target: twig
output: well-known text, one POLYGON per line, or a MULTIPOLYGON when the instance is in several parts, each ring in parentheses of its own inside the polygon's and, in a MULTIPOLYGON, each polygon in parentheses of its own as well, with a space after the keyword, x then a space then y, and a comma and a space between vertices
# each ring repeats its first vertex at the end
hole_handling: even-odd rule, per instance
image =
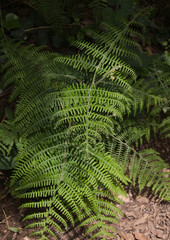
MULTIPOLYGON (((27 29, 25 29, 25 33, 26 32, 42 29, 50 29, 53 27, 49 26, 42 26, 33 28, 27 29)), ((70 28, 75 25, 71 24, 68 24, 67 26, 64 26, 64 28, 70 28)))
POLYGON ((50 26, 41 26, 39 27, 32 28, 28 29, 25 29, 25 32, 34 31, 34 30, 43 29, 50 29, 52 27, 50 26))
POLYGON ((6 117, 7 116, 4 116, 1 121, 0 123, 3 123, 5 121, 6 117))
POLYGON ((10 87, 0 94, 0 98, 4 96, 10 92, 13 87, 14 86, 10 86, 10 87))
POLYGON ((7 216, 4 209, 2 209, 2 210, 4 214, 7 226, 8 228, 9 226, 8 217, 7 216))
POLYGON ((6 41, 7 41, 6 37, 3 26, 2 18, 2 14, 1 5, 0 6, 0 21, 2 33, 6 41))
POLYGON ((8 217, 0 222, 0 224, 4 224, 6 222, 3 222, 7 220, 5 219, 8 219, 12 217, 13 216, 8 216, 8 217))
POLYGON ((9 234, 9 230, 2 239, 3 240, 5 240, 8 234, 9 234))

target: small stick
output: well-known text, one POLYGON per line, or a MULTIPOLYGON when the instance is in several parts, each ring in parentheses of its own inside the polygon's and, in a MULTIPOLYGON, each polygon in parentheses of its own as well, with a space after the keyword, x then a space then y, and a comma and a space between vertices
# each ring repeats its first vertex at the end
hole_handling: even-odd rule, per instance
POLYGON ((0 224, 4 224, 5 222, 3 221, 7 221, 5 220, 11 218, 11 216, 8 217, 0 222, 0 224))
POLYGON ((52 27, 50 26, 42 26, 33 28, 27 29, 25 29, 25 32, 27 32, 40 29, 50 29, 52 27))
POLYGON ((7 216, 4 209, 2 209, 2 210, 4 214, 7 226, 8 228, 9 226, 8 217, 7 216))
POLYGON ((5 240, 7 236, 9 233, 8 231, 2 239, 3 240, 5 240))

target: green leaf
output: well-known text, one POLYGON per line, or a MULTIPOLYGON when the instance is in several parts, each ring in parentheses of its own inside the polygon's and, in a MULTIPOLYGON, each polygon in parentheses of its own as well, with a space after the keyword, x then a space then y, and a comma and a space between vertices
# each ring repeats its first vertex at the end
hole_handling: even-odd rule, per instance
POLYGON ((165 50, 165 59, 166 63, 170 66, 170 55, 167 50, 166 52, 165 50))
POLYGON ((115 20, 114 15, 114 13, 112 8, 107 7, 107 9, 106 7, 103 11, 103 20, 105 23, 112 24, 114 23, 114 18, 115 20))
POLYGON ((118 1, 120 5, 120 9, 118 10, 118 14, 122 17, 126 19, 128 18, 128 15, 132 13, 133 9, 132 10, 133 4, 134 1, 132 0, 127 0, 129 1, 124 0, 120 0, 118 1))
POLYGON ((12 31, 11 30, 11 34, 15 39, 20 41, 21 40, 26 40, 27 37, 25 35, 25 30, 23 28, 19 28, 17 29, 16 29, 12 31))
POLYGON ((116 1, 114 0, 108 0, 108 5, 111 6, 115 6, 116 5, 116 1))
POLYGON ((48 31, 47 33, 46 29, 39 29, 38 34, 38 35, 37 39, 39 44, 42 45, 47 45, 49 40, 48 35, 48 31))
POLYGON ((8 227, 8 230, 15 233, 19 233, 20 231, 20 229, 15 227, 8 227))
POLYGON ((15 164, 14 159, 14 155, 12 155, 13 153, 10 155, 12 156, 7 157, 9 156, 4 156, 2 152, 0 150, 0 169, 3 170, 9 170, 14 168, 15 164))
POLYGON ((7 107, 5 110, 5 114, 8 120, 12 121, 14 117, 13 114, 13 112, 7 107))
POLYGON ((80 41, 84 40, 84 38, 85 36, 83 32, 78 32, 77 37, 78 41, 80 41))
POLYGON ((64 41, 63 36, 61 35, 55 35, 52 37, 52 41, 53 47, 57 48, 61 46, 64 41))
POLYGON ((5 20, 3 20, 3 27, 8 30, 15 29, 15 28, 19 28, 20 26, 19 18, 16 14, 12 13, 8 13, 5 18, 5 20))

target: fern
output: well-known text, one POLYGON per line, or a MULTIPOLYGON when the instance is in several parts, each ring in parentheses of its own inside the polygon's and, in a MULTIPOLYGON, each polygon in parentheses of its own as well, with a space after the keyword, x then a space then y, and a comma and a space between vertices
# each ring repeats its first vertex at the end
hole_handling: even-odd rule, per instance
POLYGON ((44 18, 47 22, 47 23, 51 24, 54 28, 60 28, 64 25, 66 17, 65 12, 65 6, 70 2, 67 0, 62 1, 56 0, 58 1, 52 0, 35 0, 31 0, 32 5, 35 7, 44 18))
POLYGON ((165 133, 165 135, 168 139, 170 136, 170 117, 168 117, 164 119, 160 125, 161 132, 164 133, 165 133))
POLYGON ((94 0, 90 2, 89 7, 92 8, 94 15, 97 19, 100 19, 103 11, 103 9, 107 7, 107 2, 109 1, 105 0, 94 0))
MULTIPOLYGON (((75 5, 75 2, 73 2, 73 3, 67 0, 62 1, 60 0, 41 0, 43 1, 37 0, 31 0, 31 3, 41 15, 42 16, 43 16, 45 20, 55 28, 60 28, 60 30, 64 24, 65 26, 66 20, 66 15, 67 17, 70 13, 70 9, 74 9, 75 5)), ((92 1, 83 1, 82 3, 87 5, 90 9, 92 9, 93 14, 96 19, 100 21, 103 9, 107 7, 107 0, 94 0, 92 1)), ((79 1, 77 1, 77 4, 79 4, 79 1)))
POLYGON ((161 190, 159 193, 159 197, 168 201, 169 201, 169 179, 165 177, 169 172, 163 172, 163 169, 167 169, 169 165, 163 161, 157 152, 152 149, 146 149, 142 151, 138 152, 127 144, 124 139, 113 137, 113 139, 109 140, 107 146, 111 155, 120 163, 124 172, 128 171, 128 175, 132 182, 135 187, 136 183, 139 187, 139 190, 142 191, 145 186, 152 188, 153 192, 158 193, 159 190, 161 190))
POLYGON ((0 127, 0 151, 3 152, 4 155, 9 155, 10 152, 14 144, 18 142, 18 134, 16 128, 15 130, 15 126, 11 125, 10 124, 7 120, 3 125, 1 122, 0 127))
POLYGON ((160 198, 169 201, 169 182, 162 170, 168 167, 154 150, 147 150, 138 153, 130 146, 132 142, 136 141, 146 133, 146 129, 134 127, 133 122, 126 119, 135 114, 137 110, 142 110, 148 101, 148 108, 161 102, 160 98, 149 91, 142 91, 139 98, 135 92, 135 86, 139 94, 135 71, 126 63, 122 60, 122 56, 136 60, 136 47, 139 48, 130 37, 130 33, 135 32, 134 28, 136 20, 132 19, 129 23, 123 24, 122 28, 113 28, 112 32, 110 26, 102 26, 103 33, 94 33, 95 43, 79 42, 74 44, 83 51, 79 55, 64 57, 32 46, 24 47, 11 42, 2 43, 3 53, 7 63, 4 67, 4 84, 14 83, 14 89, 12 99, 18 98, 13 124, 20 135, 21 146, 17 155, 16 163, 11 180, 11 192, 15 197, 29 199, 20 207, 35 209, 35 212, 26 216, 24 220, 31 219, 32 223, 27 226, 35 229, 32 235, 38 235, 40 239, 49 239, 50 235, 57 239, 56 232, 67 229, 70 224, 74 225, 77 221, 82 226, 88 224, 86 234, 91 233, 91 239, 112 239, 115 231, 109 224, 118 222, 120 210, 113 205, 120 201, 117 196, 121 194, 126 195, 123 187, 131 181, 134 185, 138 184, 140 191, 146 186, 151 187, 154 192, 159 194, 160 198), (134 137, 128 137, 129 133, 135 129, 134 137), (131 46, 129 52, 126 51, 127 46, 131 46), (126 126, 130 127, 126 133, 126 126))
POLYGON ((105 239, 105 237, 113 238, 116 231, 112 226, 109 226, 109 224, 113 223, 117 224, 119 219, 120 219, 119 215, 123 215, 122 214, 121 210, 113 205, 113 202, 117 202, 122 204, 122 202, 117 198, 113 195, 103 191, 100 191, 96 192, 98 210, 96 216, 92 215, 91 217, 91 215, 83 221, 80 225, 81 226, 89 224, 91 226, 87 228, 86 233, 87 234, 92 233, 93 235, 91 239, 97 238, 99 236, 103 238, 101 239, 105 239))
POLYGON ((144 79, 140 79, 135 83, 131 86, 134 90, 133 95, 133 108, 134 114, 138 113, 143 122, 147 125, 149 124, 156 134, 157 129, 160 129, 162 133, 166 133, 164 134, 168 136, 169 128, 168 129, 169 110, 169 99, 170 91, 169 93, 170 77, 170 73, 169 75, 170 68, 166 60, 165 56, 161 56, 161 57, 154 61, 153 62, 148 71, 148 77, 144 79), (143 110, 143 106, 147 106, 145 112, 143 110), (146 115, 147 115, 147 119, 144 119, 146 115), (163 116, 163 122, 161 123, 162 119, 163 116))

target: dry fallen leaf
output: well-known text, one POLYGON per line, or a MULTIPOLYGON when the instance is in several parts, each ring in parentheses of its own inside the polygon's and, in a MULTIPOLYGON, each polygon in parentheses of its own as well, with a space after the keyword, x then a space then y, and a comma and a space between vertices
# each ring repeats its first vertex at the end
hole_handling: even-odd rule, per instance
POLYGON ((138 240, 148 240, 148 238, 142 233, 137 232, 139 231, 135 231, 135 238, 138 240))
POLYGON ((166 240, 169 239, 170 235, 167 233, 168 234, 163 234, 162 236, 162 240, 166 240))
POLYGON ((156 236, 159 236, 157 237, 162 238, 162 236, 164 232, 163 230, 159 229, 157 229, 156 232, 156 236))
POLYGON ((119 195, 118 196, 118 197, 122 202, 127 203, 131 200, 130 199, 128 195, 127 196, 119 195))
POLYGON ((135 221, 134 226, 142 224, 146 222, 148 218, 149 215, 147 214, 146 213, 143 217, 135 221))
POLYGON ((155 236, 156 234, 156 233, 154 225, 151 221, 148 221, 148 225, 149 231, 153 233, 155 236))
POLYGON ((119 222, 120 229, 121 228, 126 228, 126 231, 128 228, 128 230, 132 229, 132 225, 134 224, 134 220, 130 220, 124 219, 123 220, 119 222))
POLYGON ((120 231, 119 234, 119 236, 125 240, 127 239, 127 237, 126 233, 125 233, 122 231, 120 231))
POLYGON ((129 218, 130 217, 134 217, 135 218, 136 217, 136 213, 133 211, 129 211, 131 212, 126 212, 125 215, 129 218))
POLYGON ((145 224, 142 224, 135 226, 135 230, 139 232, 147 232, 148 231, 148 227, 147 223, 143 223, 145 224))
POLYGON ((144 203, 148 203, 149 201, 149 199, 148 198, 143 196, 139 196, 137 199, 137 201, 143 204, 144 203))
POLYGON ((160 204, 156 203, 155 200, 151 201, 149 201, 146 199, 142 197, 138 197, 138 199, 132 201, 131 199, 129 203, 124 203, 124 204, 121 209, 125 216, 121 218, 117 231, 119 236, 117 239, 118 240, 169 240, 170 238, 169 224, 170 216, 170 205, 160 204))
POLYGON ((118 236, 117 235, 116 240, 120 240, 122 239, 118 236))
POLYGON ((130 233, 127 233, 127 240, 135 240, 134 236, 130 233))
POLYGON ((122 231, 120 232, 119 233, 120 237, 124 239, 125 240, 135 240, 133 234, 129 233, 126 233, 122 231))

